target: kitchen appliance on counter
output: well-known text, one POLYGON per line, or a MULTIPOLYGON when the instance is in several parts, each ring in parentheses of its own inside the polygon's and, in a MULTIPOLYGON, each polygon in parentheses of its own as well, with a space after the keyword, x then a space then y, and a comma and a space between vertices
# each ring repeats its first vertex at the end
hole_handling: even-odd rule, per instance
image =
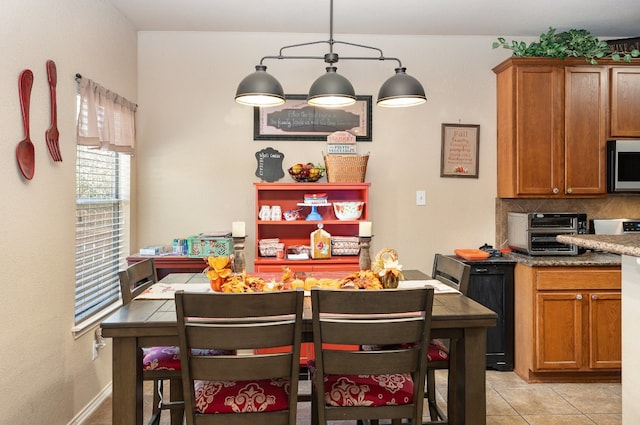
POLYGON ((616 235, 640 232, 640 219, 628 219, 620 218, 618 219, 598 219, 590 220, 590 232, 599 235, 616 235))
POLYGON ((585 250, 574 245, 561 243, 556 240, 556 236, 568 234, 587 234, 587 218, 585 213, 566 212, 562 213, 555 212, 543 213, 530 213, 508 212, 508 244, 512 250, 531 255, 543 256, 558 255, 576 255, 584 252, 585 250))

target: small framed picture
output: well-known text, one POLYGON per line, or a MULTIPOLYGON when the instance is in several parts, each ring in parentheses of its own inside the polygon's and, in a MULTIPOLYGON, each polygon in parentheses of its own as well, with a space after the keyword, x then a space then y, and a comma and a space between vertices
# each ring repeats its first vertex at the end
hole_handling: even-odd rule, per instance
POLYGON ((480 126, 469 124, 442 124, 441 172, 440 170, 440 177, 455 177, 478 178, 479 142, 480 126))

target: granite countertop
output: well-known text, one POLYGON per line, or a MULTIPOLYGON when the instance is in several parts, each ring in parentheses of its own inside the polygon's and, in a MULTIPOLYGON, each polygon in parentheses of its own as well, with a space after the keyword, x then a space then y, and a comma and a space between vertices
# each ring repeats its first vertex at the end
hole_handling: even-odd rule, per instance
POLYGON ((521 264, 528 266, 549 266, 564 267, 605 266, 619 266, 621 263, 621 256, 615 254, 599 252, 588 251, 582 254, 570 256, 571 255, 559 256, 532 256, 516 253, 504 254, 503 257, 511 258, 521 264))
POLYGON ((572 244, 590 249, 604 251, 616 254, 640 257, 640 234, 624 234, 620 235, 560 235, 556 237, 559 242, 572 244))
POLYGON ((504 253, 499 257, 491 257, 485 260, 473 261, 467 261, 455 256, 453 256, 471 265, 493 263, 493 264, 504 263, 519 263, 524 265, 533 267, 538 266, 560 266, 569 267, 574 266, 578 267, 589 266, 621 266, 621 259, 620 255, 603 252, 599 252, 587 251, 586 253, 568 256, 532 256, 515 252, 508 253, 504 253))

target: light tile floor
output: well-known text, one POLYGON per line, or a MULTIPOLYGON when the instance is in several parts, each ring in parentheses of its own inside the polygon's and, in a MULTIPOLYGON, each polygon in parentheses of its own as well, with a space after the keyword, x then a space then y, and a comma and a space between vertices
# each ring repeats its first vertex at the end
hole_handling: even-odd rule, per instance
MULTIPOLYGON (((602 383, 528 384, 511 372, 487 371, 487 425, 621 425, 621 385, 617 383, 602 383)), ((111 425, 111 399, 109 398, 84 425, 111 425)), ((436 371, 436 383, 439 401, 444 408, 446 401, 441 395, 446 395, 446 371, 436 371)), ((310 424, 310 403, 300 403, 297 424, 310 424)), ((145 418, 149 418, 151 384, 145 382, 145 418)), ((169 415, 164 413, 160 425, 169 425, 169 415)), ((352 424, 355 422, 333 422, 337 424, 352 424)), ((308 382, 300 384, 306 386, 308 382)))

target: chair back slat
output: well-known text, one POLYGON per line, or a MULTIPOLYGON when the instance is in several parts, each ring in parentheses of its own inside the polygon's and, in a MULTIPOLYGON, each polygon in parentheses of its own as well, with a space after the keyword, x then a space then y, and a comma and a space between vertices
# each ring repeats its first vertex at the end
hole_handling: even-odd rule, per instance
POLYGON ((390 374, 397 373, 401 370, 406 371, 411 371, 416 370, 419 366, 419 360, 420 350, 416 348, 412 350, 407 349, 397 350, 365 351, 360 351, 356 353, 351 353, 341 350, 326 350, 324 353, 324 373, 334 375, 361 375, 390 374))
POLYGON ((463 295, 467 294, 471 270, 471 266, 453 258, 440 254, 435 254, 433 268, 432 277, 460 291, 463 295))
POLYGON ((143 292, 149 287, 158 281, 153 257, 130 265, 126 269, 119 272, 120 287, 123 305, 127 305, 131 300, 143 292))
MULTIPOLYGON (((221 297, 214 297, 207 299, 203 299, 199 297, 188 297, 184 298, 184 306, 189 311, 191 316, 205 318, 212 317, 216 319, 221 319, 225 318, 234 319, 246 319, 250 323, 253 319, 257 322, 262 318, 263 321, 268 321, 270 316, 274 316, 285 315, 296 307, 297 301, 295 297, 286 297, 273 302, 273 296, 274 292, 258 292, 254 293, 243 293, 239 294, 227 293, 218 293, 214 295, 224 295, 221 297), (235 311, 239 308, 245 315, 240 315, 235 311), (252 295, 243 299, 242 295, 252 295), (215 314, 210 310, 214 308, 215 314)), ((276 291, 279 293, 283 291, 276 291)))
POLYGON ((216 356, 215 362, 211 362, 210 359, 203 356, 192 356, 190 366, 192 375, 197 377, 202 380, 215 381, 250 381, 274 378, 289 378, 291 371, 290 364, 292 360, 292 353, 279 353, 275 354, 264 355, 260 358, 251 357, 243 355, 221 356, 216 356), (212 364, 215 364, 215 369, 212 369, 212 364))
POLYGON ((220 424, 295 425, 296 416, 303 305, 304 294, 302 290, 258 293, 188 293, 181 291, 176 292, 175 298, 185 403, 185 414, 188 425, 209 424, 220 424), (255 381, 286 378, 289 386, 288 407, 287 411, 228 413, 198 413, 196 406, 195 381, 255 381), (202 355, 201 349, 245 351, 236 355, 202 355), (281 346, 286 352, 256 354, 256 349, 281 346))
POLYGON ((264 348, 287 346, 292 344, 291 335, 296 324, 294 320, 259 323, 260 322, 248 323, 219 323, 217 324, 195 323, 187 328, 188 337, 191 342, 193 348, 214 347, 223 350, 264 348))
POLYGON ((385 326, 381 328, 380 321, 374 321, 368 320, 360 322, 355 320, 341 321, 326 320, 321 323, 325 343, 351 345, 383 345, 400 344, 410 341, 419 341, 423 327, 423 316, 415 316, 413 317, 403 317, 386 321, 385 326))
POLYGON ((413 300, 407 299, 403 291, 381 291, 373 290, 365 291, 357 290, 350 290, 328 291, 323 294, 324 306, 325 310, 322 313, 349 314, 392 314, 423 311, 423 306, 419 297, 413 300), (371 305, 358 304, 358 301, 361 297, 363 292, 366 292, 368 301, 376 306, 373 310, 371 305))

